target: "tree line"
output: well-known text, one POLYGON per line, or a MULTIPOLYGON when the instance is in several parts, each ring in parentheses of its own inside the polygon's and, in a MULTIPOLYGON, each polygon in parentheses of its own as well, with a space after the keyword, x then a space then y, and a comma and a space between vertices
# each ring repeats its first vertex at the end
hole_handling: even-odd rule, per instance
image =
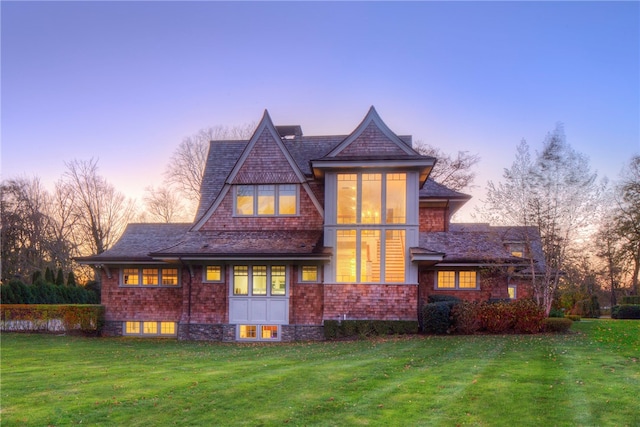
MULTIPOLYGON (((580 300, 606 294, 613 306, 621 294, 637 294, 640 266, 640 155, 632 156, 619 179, 612 185, 606 179, 598 180, 585 156, 572 148, 568 142, 562 125, 557 125, 542 142, 540 149, 532 153, 528 143, 521 140, 511 167, 505 168, 501 181, 486 183, 486 198, 475 214, 478 219, 495 225, 534 226, 541 234, 546 267, 539 275, 532 266, 535 298, 548 312, 552 306, 570 307, 580 300)), ((136 203, 117 190, 98 172, 98 160, 74 160, 65 164, 65 172, 49 192, 38 177, 5 179, 1 184, 2 248, 2 282, 18 277, 28 282, 36 271, 57 270, 76 274, 82 284, 92 279, 93 272, 88 268, 82 268, 73 261, 74 257, 102 253, 113 245, 129 222, 191 222, 196 209, 210 141, 226 139, 249 139, 256 124, 247 124, 230 128, 222 126, 210 127, 185 138, 176 148, 165 169, 163 185, 146 189, 142 211, 136 209, 136 203)), ((474 169, 481 159, 477 154, 462 152, 452 155, 418 141, 415 147, 421 154, 435 156, 438 160, 430 178, 458 192, 471 187, 476 175, 474 169)))

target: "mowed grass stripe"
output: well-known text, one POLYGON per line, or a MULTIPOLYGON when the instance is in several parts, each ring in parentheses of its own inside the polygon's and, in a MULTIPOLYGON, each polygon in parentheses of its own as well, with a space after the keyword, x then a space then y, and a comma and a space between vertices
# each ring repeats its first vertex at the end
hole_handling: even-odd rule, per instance
POLYGON ((2 425, 159 425, 469 425, 640 426, 636 400, 640 392, 637 357, 640 353, 640 322, 599 321, 575 323, 576 333, 568 335, 454 336, 426 336, 341 342, 252 345, 125 339, 91 339, 68 337, 3 334, 1 371, 2 425))

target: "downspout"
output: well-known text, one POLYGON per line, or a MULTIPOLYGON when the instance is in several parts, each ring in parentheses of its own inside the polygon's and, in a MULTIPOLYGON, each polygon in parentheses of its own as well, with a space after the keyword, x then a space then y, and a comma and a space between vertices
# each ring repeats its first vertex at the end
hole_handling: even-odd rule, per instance
POLYGON ((188 295, 187 318, 187 339, 190 340, 190 331, 192 303, 192 283, 193 275, 192 266, 187 264, 180 258, 178 259, 183 267, 187 266, 188 272, 188 295))

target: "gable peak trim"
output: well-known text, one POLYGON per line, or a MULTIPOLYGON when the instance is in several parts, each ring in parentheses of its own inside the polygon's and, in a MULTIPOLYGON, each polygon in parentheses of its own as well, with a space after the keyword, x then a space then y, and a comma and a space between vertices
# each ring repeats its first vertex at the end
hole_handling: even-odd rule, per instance
POLYGON ((334 157, 341 153, 345 149, 362 134, 372 122, 388 139, 395 144, 408 155, 419 155, 408 144, 391 130, 384 122, 381 118, 373 105, 372 105, 361 122, 350 135, 330 152, 328 153, 326 157, 334 157))

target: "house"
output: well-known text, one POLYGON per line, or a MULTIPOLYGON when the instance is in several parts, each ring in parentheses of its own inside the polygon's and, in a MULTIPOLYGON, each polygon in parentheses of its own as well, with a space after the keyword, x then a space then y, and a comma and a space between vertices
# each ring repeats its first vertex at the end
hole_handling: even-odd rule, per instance
POLYGON ((323 321, 344 319, 417 320, 420 306, 433 294, 447 294, 474 301, 502 298, 518 298, 530 295, 530 273, 544 267, 539 237, 535 229, 520 227, 491 227, 486 224, 454 224, 449 219, 471 197, 447 188, 428 178, 437 159, 416 153, 410 136, 395 135, 372 108, 351 134, 336 136, 305 136, 300 126, 275 126, 266 111, 249 141, 212 141, 201 188, 201 199, 193 224, 130 224, 118 242, 105 253, 79 259, 101 271, 102 303, 106 309, 105 335, 164 336, 182 339, 231 341, 253 340, 284 341, 323 339, 323 321))

